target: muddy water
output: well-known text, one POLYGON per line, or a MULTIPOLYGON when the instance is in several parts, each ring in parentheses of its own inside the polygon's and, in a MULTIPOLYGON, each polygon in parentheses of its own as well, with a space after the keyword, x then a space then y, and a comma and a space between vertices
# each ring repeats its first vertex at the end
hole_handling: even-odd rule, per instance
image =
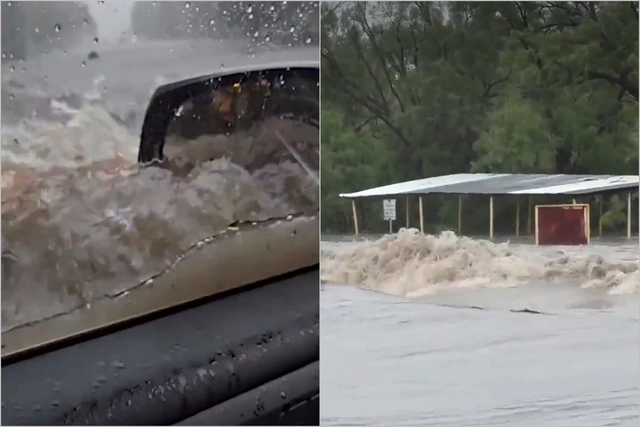
MULTIPOLYGON (((225 157, 194 164, 187 173, 177 175, 166 169, 138 167, 135 163, 137 148, 136 136, 104 110, 99 100, 92 100, 73 113, 70 122, 42 121, 23 126, 24 137, 14 143, 11 133, 3 133, 2 268, 2 327, 4 332, 22 325, 81 308, 87 308, 100 297, 118 294, 167 269, 196 242, 216 234, 235 221, 259 221, 318 211, 317 183, 295 159, 281 159, 277 162, 264 161, 250 172, 225 157)), ((263 147, 282 144, 270 129, 280 129, 278 135, 295 142, 300 130, 296 122, 269 118, 246 131, 222 138, 233 140, 229 144, 263 147)), ((317 148, 317 132, 305 131, 304 135, 315 135, 317 148)))
POLYGON ((638 398, 639 352, 638 243, 624 239, 597 242, 587 247, 537 247, 523 243, 499 244, 457 237, 451 234, 423 237, 409 231, 392 237, 355 242, 347 238, 335 238, 322 244, 322 277, 324 284, 321 294, 322 332, 322 423, 336 425, 545 425, 560 426, 583 425, 638 425, 638 398))

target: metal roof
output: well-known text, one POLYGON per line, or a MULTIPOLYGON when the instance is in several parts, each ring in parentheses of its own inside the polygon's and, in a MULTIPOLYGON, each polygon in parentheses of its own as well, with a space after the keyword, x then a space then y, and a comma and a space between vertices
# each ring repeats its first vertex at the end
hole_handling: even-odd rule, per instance
POLYGON ((382 197, 412 194, 466 194, 509 195, 563 194, 572 195, 591 194, 614 190, 629 189, 638 189, 640 182, 640 177, 632 175, 621 176, 609 175, 556 175, 534 174, 456 174, 416 180, 393 184, 352 193, 340 194, 340 197, 352 198, 382 197))

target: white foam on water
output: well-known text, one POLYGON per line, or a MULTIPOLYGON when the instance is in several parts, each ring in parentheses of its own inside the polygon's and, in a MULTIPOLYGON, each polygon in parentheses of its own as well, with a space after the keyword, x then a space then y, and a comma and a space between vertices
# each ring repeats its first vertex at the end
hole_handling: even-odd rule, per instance
POLYGON ((507 288, 535 282, 573 284, 577 287, 602 289, 611 294, 637 294, 640 280, 638 269, 638 254, 636 250, 631 259, 623 260, 610 253, 590 253, 585 250, 579 251, 534 248, 530 245, 515 245, 457 236, 451 230, 438 235, 421 235, 417 229, 402 229, 396 234, 385 236, 375 241, 355 242, 346 245, 340 244, 322 250, 321 275, 323 281, 341 284, 348 284, 403 297, 416 298, 427 296, 445 290, 471 288, 507 288))
MULTIPOLYGON (((93 299, 127 290, 168 267, 193 244, 222 230, 236 220, 258 220, 283 216, 318 207, 317 185, 304 169, 293 160, 266 162, 263 167, 249 171, 225 158, 194 164, 187 174, 174 175, 171 171, 154 167, 142 168, 137 165, 138 138, 110 113, 97 95, 87 96, 78 110, 58 103, 54 106, 69 116, 66 121, 26 120, 2 129, 2 331, 91 304, 93 299)), ((268 120, 245 132, 227 137, 241 144, 246 142, 252 146, 282 144, 262 128, 268 120)))

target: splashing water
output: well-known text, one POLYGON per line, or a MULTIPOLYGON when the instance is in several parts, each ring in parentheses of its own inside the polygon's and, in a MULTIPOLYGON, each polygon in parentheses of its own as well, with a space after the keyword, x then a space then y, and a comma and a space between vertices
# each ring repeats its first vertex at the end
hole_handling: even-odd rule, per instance
POLYGON ((601 254, 567 254, 561 250, 536 254, 525 246, 506 243, 496 244, 489 241, 456 236, 454 232, 446 231, 439 235, 421 235, 417 229, 402 229, 399 233, 386 236, 376 241, 353 243, 344 248, 323 250, 321 268, 322 281, 355 285, 368 289, 405 297, 419 297, 454 288, 490 288, 513 287, 537 281, 573 283, 584 288, 602 288, 613 294, 637 294, 640 280, 638 269, 638 255, 636 250, 633 261, 608 262, 601 254))
MULTIPOLYGON (((67 106, 64 112, 70 119, 63 124, 59 119, 26 121, 11 127, 3 124, 2 149, 2 332, 23 324, 88 305, 97 298, 118 293, 133 287, 169 266, 193 244, 224 229, 234 221, 255 221, 318 210, 318 186, 296 159, 280 159, 276 162, 265 162, 250 171, 225 158, 193 164, 187 174, 174 174, 170 170, 135 165, 139 139, 101 105, 99 98, 84 102, 77 110, 67 106)), ((277 137, 263 129, 273 125, 268 119, 246 132, 231 135, 229 144, 257 146, 281 144, 277 137)))

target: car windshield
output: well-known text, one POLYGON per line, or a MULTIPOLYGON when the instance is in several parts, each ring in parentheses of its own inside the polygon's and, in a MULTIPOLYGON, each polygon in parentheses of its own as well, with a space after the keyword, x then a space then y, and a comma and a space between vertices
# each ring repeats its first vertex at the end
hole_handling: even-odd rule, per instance
MULTIPOLYGON (((243 221, 258 222, 297 215, 314 216, 318 209, 317 156, 317 131, 301 142, 290 135, 288 147, 305 153, 299 160, 269 160, 250 167, 221 151, 182 174, 170 168, 141 167, 137 165, 140 132, 151 96, 159 86, 189 78, 275 63, 283 64, 318 60, 318 3, 308 2, 95 2, 2 2, 2 323, 3 355, 211 293, 181 284, 205 279, 200 261, 191 263, 188 273, 173 278, 169 288, 159 290, 162 275, 216 235, 243 221), (130 293, 144 287, 144 298, 128 299, 130 293)), ((207 141, 242 148, 242 140, 261 147, 260 132, 240 130, 207 141)), ((167 154, 176 142, 167 140, 167 154)))

